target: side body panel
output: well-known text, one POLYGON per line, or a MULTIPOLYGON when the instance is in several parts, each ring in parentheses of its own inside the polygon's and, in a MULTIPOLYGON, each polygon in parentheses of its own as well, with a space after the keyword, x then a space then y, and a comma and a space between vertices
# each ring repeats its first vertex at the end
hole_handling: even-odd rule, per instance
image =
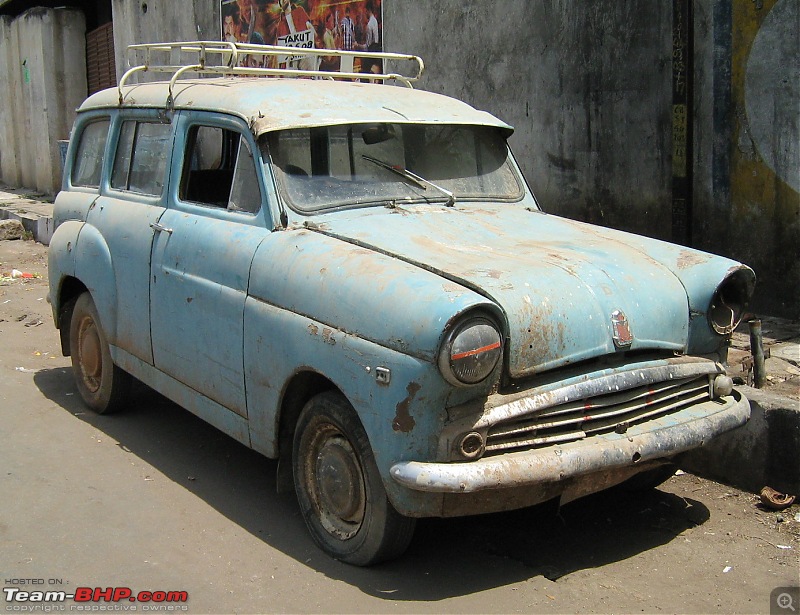
POLYGON ((270 233, 266 230, 264 188, 261 184, 262 206, 256 215, 181 200, 178 185, 185 165, 183 159, 190 127, 194 124, 218 127, 238 132, 250 142, 251 151, 258 151, 243 121, 219 114, 182 112, 176 120, 177 132, 168 209, 159 222, 162 228, 153 246, 150 305, 155 367, 246 419, 247 407, 243 357, 243 316, 251 264, 257 247, 270 233))
POLYGON ((370 440, 388 494, 398 511, 416 516, 438 514, 440 497, 412 491, 390 479, 390 467, 398 460, 435 459, 447 408, 459 395, 486 396, 493 377, 485 385, 457 391, 443 380, 434 361, 442 333, 457 315, 478 307, 492 312, 497 308, 475 293, 407 263, 309 231, 275 232, 259 246, 252 267, 249 297, 245 306, 244 335, 245 366, 252 448, 274 458, 278 453, 279 407, 289 379, 300 370, 322 375, 341 390, 356 410, 370 440), (378 377, 378 367, 390 371, 388 384, 378 377))
POLYGON ((113 360, 117 365, 169 399, 197 416, 208 423, 246 446, 250 446, 248 427, 246 419, 232 412, 191 388, 178 381, 136 357, 116 347, 112 347, 111 352, 113 360))
POLYGON ((250 265, 257 246, 267 233, 264 229, 177 211, 169 210, 162 217, 161 224, 173 232, 160 232, 154 244, 151 283, 151 311, 154 361, 157 368, 242 416, 247 417, 243 357, 243 328, 242 324, 250 265))
MULTIPOLYGON (((104 324, 109 343, 119 346, 151 365, 153 361, 150 333, 149 291, 150 255, 154 234, 149 225, 158 221, 165 209, 160 205, 141 203, 131 198, 108 196, 101 196, 87 216, 87 227, 81 234, 81 249, 87 236, 96 234, 106 245, 110 260, 108 264, 112 277, 103 285, 113 285, 116 297, 113 321, 104 324)), ((107 292, 102 288, 97 288, 97 278, 82 267, 78 267, 78 277, 93 285, 92 294, 107 292)))

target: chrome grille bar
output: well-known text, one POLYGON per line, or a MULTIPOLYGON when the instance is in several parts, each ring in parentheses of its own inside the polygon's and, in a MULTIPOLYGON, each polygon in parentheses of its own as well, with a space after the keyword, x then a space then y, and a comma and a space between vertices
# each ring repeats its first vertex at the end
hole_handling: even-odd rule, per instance
POLYGON ((592 434, 626 428, 628 424, 638 422, 673 412, 690 405, 710 399, 709 376, 696 377, 650 384, 619 393, 610 393, 575 402, 571 402, 548 408, 522 421, 500 423, 488 430, 486 452, 501 452, 513 449, 528 448, 582 439, 592 434))

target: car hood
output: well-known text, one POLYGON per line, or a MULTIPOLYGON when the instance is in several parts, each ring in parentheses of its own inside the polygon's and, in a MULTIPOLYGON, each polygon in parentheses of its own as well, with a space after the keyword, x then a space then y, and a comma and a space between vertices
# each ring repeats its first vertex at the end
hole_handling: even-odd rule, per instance
MULTIPOLYGON (((418 207, 370 212, 344 212, 306 223, 307 228, 410 262, 490 298, 504 311, 507 321, 507 360, 510 376, 519 377, 622 350, 653 349, 686 351, 689 332, 690 308, 686 290, 677 272, 681 269, 667 243, 573 221, 512 205, 454 208, 418 207), (616 339, 629 333, 632 338, 628 343, 616 339)), ((675 247, 694 265, 719 257, 675 247)))

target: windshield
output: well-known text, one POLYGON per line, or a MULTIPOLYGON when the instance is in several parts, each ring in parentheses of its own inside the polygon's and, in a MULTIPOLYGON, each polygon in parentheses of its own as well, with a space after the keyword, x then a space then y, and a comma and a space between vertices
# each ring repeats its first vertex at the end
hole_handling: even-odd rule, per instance
POLYGON ((267 145, 272 167, 282 195, 290 207, 305 213, 349 207, 427 202, 451 205, 465 201, 513 201, 523 197, 521 184, 509 161, 508 149, 505 140, 498 130, 490 127, 462 125, 378 124, 358 124, 279 131, 267 134, 267 145))

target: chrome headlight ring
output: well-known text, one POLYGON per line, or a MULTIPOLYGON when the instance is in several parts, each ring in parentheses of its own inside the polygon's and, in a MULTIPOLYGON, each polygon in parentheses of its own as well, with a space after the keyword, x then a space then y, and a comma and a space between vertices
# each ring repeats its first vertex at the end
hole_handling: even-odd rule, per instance
POLYGON ((438 367, 446 381, 457 386, 469 386, 479 383, 492 374, 503 353, 502 335, 493 320, 482 314, 467 316, 454 326, 444 340, 439 352, 438 367))

